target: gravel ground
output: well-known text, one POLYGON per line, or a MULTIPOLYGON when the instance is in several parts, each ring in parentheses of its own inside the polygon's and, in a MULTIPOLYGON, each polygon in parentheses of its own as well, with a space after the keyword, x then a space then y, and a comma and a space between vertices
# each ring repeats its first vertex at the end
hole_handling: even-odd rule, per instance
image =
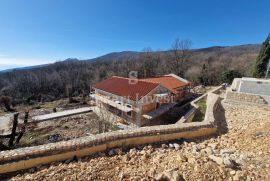
POLYGON ((42 166, 31 169, 26 172, 15 175, 11 180, 203 180, 266 180, 270 180, 270 109, 250 106, 238 105, 233 105, 226 103, 222 103, 217 114, 219 118, 219 128, 218 135, 208 138, 165 143, 161 144, 147 145, 129 149, 114 149, 104 153, 74 161, 68 160, 66 162, 54 163, 48 166, 42 166))

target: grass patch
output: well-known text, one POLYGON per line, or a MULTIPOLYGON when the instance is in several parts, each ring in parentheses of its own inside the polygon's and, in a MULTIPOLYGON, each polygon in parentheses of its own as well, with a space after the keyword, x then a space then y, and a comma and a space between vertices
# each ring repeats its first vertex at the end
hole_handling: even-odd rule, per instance
POLYGON ((206 101, 207 100, 203 99, 197 102, 198 107, 199 105, 199 109, 204 115, 206 113, 206 109, 207 105, 206 106, 206 101))
POLYGON ((30 130, 24 134, 20 142, 20 145, 24 146, 28 146, 37 145, 43 144, 48 142, 49 133, 49 129, 43 129, 39 130, 30 130))
POLYGON ((203 121, 205 116, 207 104, 206 106, 206 101, 207 100, 203 99, 201 100, 196 103, 199 107, 194 116, 193 121, 194 122, 201 122, 203 121))
POLYGON ((47 102, 40 104, 40 108, 48 109, 52 109, 60 106, 61 105, 68 103, 67 102, 67 101, 62 99, 60 100, 59 100, 51 102, 47 102))

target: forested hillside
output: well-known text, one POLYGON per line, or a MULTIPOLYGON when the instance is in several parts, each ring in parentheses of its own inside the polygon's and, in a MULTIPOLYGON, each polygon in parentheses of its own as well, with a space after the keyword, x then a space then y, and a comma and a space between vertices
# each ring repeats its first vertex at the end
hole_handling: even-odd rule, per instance
POLYGON ((255 60, 260 48, 260 45, 241 45, 243 46, 223 47, 213 47, 201 49, 189 50, 177 47, 168 51, 153 51, 149 48, 142 52, 125 52, 113 53, 89 60, 82 60, 70 59, 41 67, 0 73, 0 95, 5 95, 10 96, 17 102, 29 102, 30 100, 41 101, 48 101, 64 97, 66 97, 68 92, 75 96, 89 93, 90 87, 97 82, 111 75, 128 76, 130 71, 137 71, 139 78, 159 76, 170 73, 175 73, 184 77, 196 84, 215 85, 228 80, 233 76, 241 75, 246 76, 250 75, 250 69, 255 60))

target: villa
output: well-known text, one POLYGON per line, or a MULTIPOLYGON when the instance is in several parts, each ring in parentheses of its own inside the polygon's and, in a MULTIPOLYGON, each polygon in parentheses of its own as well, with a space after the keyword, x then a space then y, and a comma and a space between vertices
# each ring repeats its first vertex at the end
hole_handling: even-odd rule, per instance
POLYGON ((98 83, 93 87, 95 91, 91 96, 95 99, 96 105, 101 108, 104 108, 114 114, 127 121, 139 126, 147 125, 150 121, 166 112, 180 101, 185 99, 189 96, 190 86, 190 82, 174 74, 171 74, 160 77, 144 79, 138 79, 126 78, 117 76, 113 76, 98 83))

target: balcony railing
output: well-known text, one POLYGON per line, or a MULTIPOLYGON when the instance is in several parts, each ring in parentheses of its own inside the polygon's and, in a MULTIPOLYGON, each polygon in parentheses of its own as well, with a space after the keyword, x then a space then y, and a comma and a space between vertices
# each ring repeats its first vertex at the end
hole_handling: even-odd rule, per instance
POLYGON ((128 112, 134 110, 130 107, 126 107, 128 106, 122 105, 124 104, 118 101, 111 100, 103 96, 98 95, 96 94, 92 94, 91 97, 102 102, 118 109, 125 112, 128 112))

